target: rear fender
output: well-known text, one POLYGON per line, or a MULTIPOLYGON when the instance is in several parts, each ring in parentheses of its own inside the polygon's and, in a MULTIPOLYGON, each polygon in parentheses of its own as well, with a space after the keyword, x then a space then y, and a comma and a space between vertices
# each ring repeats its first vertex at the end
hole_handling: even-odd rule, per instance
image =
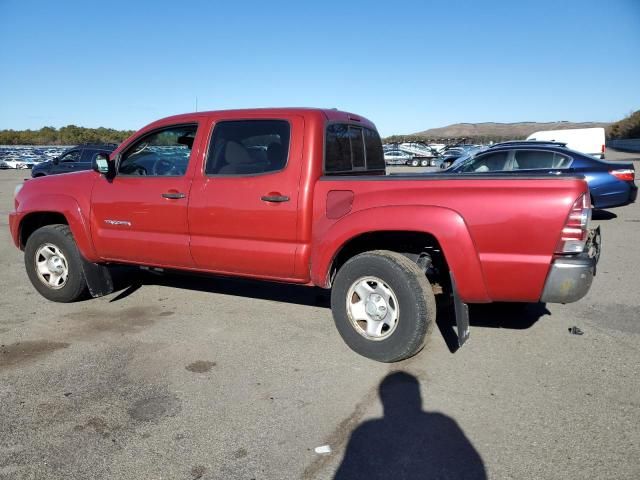
POLYGON ((331 266, 340 250, 351 240, 365 233, 388 231, 420 232, 429 234, 436 238, 442 249, 451 273, 455 276, 459 296, 462 301, 472 303, 490 302, 479 258, 472 238, 463 218, 455 211, 443 207, 411 205, 378 207, 362 210, 349 214, 326 227, 326 218, 320 221, 318 227, 314 229, 313 248, 311 256, 311 279, 314 284, 327 288, 330 284, 331 266))

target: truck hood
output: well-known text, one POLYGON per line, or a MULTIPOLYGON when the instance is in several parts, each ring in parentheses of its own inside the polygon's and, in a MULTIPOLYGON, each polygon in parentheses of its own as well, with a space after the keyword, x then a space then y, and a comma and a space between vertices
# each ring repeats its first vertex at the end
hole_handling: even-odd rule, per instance
MULTIPOLYGON (((24 205, 26 200, 33 200, 39 197, 66 196, 71 197, 81 202, 90 200, 91 192, 94 181, 98 178, 98 173, 91 171, 82 171, 58 175, 44 176, 25 180, 24 184, 16 196, 16 208, 20 205, 24 205)), ((55 211, 55 205, 46 204, 46 209, 55 211)), ((34 202, 41 208, 44 206, 38 202, 34 202)), ((26 202, 29 204, 35 204, 31 202, 26 202)))

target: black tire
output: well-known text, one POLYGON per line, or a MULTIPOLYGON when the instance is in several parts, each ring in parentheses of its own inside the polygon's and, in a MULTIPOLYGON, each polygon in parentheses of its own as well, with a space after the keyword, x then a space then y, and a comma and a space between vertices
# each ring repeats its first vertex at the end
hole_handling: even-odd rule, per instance
POLYGON ((415 159, 414 159, 410 161, 410 165, 413 167, 418 167, 419 165, 419 161, 415 159))
POLYGON ((428 167, 429 165, 429 160, 425 159, 423 160, 421 160, 420 165, 423 167, 428 167))
POLYGON ((54 302, 67 303, 76 301, 85 297, 88 290, 82 264, 82 258, 68 226, 61 224, 43 226, 31 234, 28 239, 25 248, 25 267, 29 278, 34 287, 43 297, 54 302), (46 243, 58 248, 64 257, 68 274, 65 282, 58 288, 51 287, 41 279, 36 266, 36 254, 46 243))
POLYGON ((331 295, 331 304, 334 321, 342 338, 351 349, 363 356, 381 362, 395 362, 414 356, 423 348, 428 334, 436 318, 436 306, 433 292, 424 272, 412 261, 399 253, 382 250, 362 253, 348 260, 337 273, 334 280, 331 295), (389 287, 397 299, 399 315, 395 327, 389 335, 382 339, 374 340, 368 338, 357 330, 347 311, 347 299, 350 289, 358 280, 370 276, 377 277, 389 287))

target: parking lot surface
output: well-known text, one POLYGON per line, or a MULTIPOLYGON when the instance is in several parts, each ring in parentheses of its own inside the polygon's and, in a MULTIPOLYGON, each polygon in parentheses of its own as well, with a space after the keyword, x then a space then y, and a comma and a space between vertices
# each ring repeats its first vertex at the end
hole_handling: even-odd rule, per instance
MULTIPOLYGON (((353 354, 342 342, 332 323, 327 293, 316 289, 216 278, 141 275, 123 271, 119 279, 121 290, 103 298, 68 305, 49 303, 35 292, 25 274, 22 255, 12 244, 7 224, 15 184, 28 175, 28 171, 0 171, 0 410, 0 479, 353 479, 357 478, 640 479, 640 286, 637 267, 640 260, 640 203, 597 213, 594 223, 602 225, 603 249, 596 279, 587 297, 570 305, 530 305, 523 311, 490 305, 471 308, 471 341, 457 352, 449 348, 451 329, 445 314, 421 354, 407 361, 387 366, 353 354), (330 454, 315 453, 316 447, 329 445, 330 454), (569 333, 572 326, 581 328, 583 336, 569 333)), ((609 160, 634 158, 640 171, 640 155, 609 152, 609 160)))

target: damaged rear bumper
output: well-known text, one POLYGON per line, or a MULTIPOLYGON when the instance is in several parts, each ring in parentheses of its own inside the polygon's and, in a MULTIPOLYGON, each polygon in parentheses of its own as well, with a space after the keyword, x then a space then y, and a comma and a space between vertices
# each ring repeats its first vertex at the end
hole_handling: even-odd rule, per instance
POLYGON ((569 303, 577 301, 586 295, 591 286, 600 254, 600 226, 591 231, 584 252, 576 256, 557 258, 552 263, 540 301, 547 303, 569 303))

